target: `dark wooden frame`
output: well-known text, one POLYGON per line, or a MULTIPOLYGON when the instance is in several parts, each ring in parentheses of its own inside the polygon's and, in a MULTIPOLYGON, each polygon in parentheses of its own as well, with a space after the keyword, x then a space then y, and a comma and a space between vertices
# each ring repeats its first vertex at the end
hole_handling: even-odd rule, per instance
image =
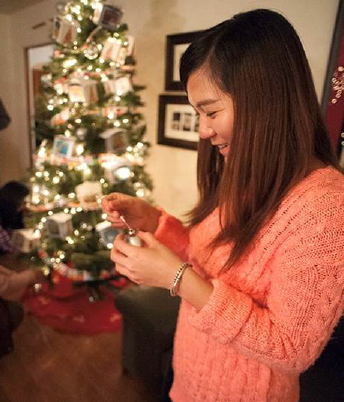
POLYGON ((29 151, 30 167, 32 167, 34 162, 34 155, 35 149, 33 149, 32 143, 31 120, 31 113, 30 115, 31 106, 30 95, 30 88, 29 84, 30 80, 29 59, 29 50, 32 49, 46 46, 55 44, 51 42, 43 42, 43 43, 30 46, 24 48, 24 60, 25 76, 26 96, 27 108, 26 106, 27 116, 27 128, 29 140, 29 151))
POLYGON ((198 145, 198 141, 190 141, 180 138, 181 139, 173 138, 169 138, 165 130, 166 113, 166 109, 169 104, 185 105, 189 104, 187 96, 183 95, 159 95, 159 103, 158 126, 158 144, 165 145, 187 149, 193 150, 197 150, 198 145))
POLYGON ((180 81, 175 81, 173 77, 174 75, 174 68, 175 64, 174 55, 174 51, 176 46, 184 44, 189 44, 193 41, 199 36, 202 31, 192 31, 194 32, 183 33, 177 34, 167 35, 166 40, 166 55, 165 86, 165 90, 184 90, 180 81))
POLYGON ((336 66, 336 62, 338 57, 339 48, 340 44, 341 36, 344 26, 344 0, 340 0, 336 20, 332 41, 328 64, 325 79, 323 92, 321 104, 321 109, 324 117, 326 112, 330 99, 332 84, 331 80, 336 66))

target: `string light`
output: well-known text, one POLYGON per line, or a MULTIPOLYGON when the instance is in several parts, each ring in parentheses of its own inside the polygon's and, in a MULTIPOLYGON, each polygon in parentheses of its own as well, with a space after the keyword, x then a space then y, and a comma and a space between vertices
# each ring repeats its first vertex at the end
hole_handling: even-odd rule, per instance
POLYGON ((77 65, 77 59, 73 58, 75 59, 68 59, 65 61, 64 61, 62 65, 66 68, 69 68, 75 65, 76 63, 77 65))
POLYGON ((78 156, 79 154, 79 156, 83 154, 84 150, 84 145, 82 144, 78 144, 76 147, 76 152, 78 156))
POLYGON ((67 238, 66 236, 66 241, 70 244, 74 244, 74 240, 72 238, 68 236, 67 238))
POLYGON ((145 191, 142 189, 140 189, 136 191, 136 195, 141 198, 145 196, 145 191))

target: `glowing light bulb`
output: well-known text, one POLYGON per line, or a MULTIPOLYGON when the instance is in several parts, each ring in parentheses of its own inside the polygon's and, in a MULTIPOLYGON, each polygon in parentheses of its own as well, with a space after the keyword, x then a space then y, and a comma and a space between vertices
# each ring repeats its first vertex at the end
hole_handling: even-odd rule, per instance
POLYGON ((84 150, 84 145, 82 144, 78 144, 76 147, 76 152, 78 156, 79 154, 79 156, 83 154, 84 150))

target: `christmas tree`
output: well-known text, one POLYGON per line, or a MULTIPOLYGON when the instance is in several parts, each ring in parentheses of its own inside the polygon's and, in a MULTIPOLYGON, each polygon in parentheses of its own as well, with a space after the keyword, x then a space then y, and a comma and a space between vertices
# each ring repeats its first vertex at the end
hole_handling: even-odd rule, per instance
POLYGON ((100 207, 101 196, 114 191, 125 193, 150 200, 152 183, 144 168, 149 146, 144 139, 146 129, 142 114, 138 111, 142 103, 138 92, 144 88, 134 84, 135 60, 133 56, 134 38, 128 34, 128 26, 121 22, 122 10, 99 0, 76 0, 57 4, 58 15, 54 17, 52 35, 55 45, 51 62, 44 67, 41 93, 36 103, 35 126, 37 151, 34 156, 34 167, 30 177, 31 196, 29 204, 31 215, 27 221, 28 229, 16 234, 15 242, 21 245, 22 251, 29 252, 31 259, 49 266, 75 280, 97 280, 108 277, 113 269, 113 264, 110 259, 110 251, 116 231, 107 220, 100 207))

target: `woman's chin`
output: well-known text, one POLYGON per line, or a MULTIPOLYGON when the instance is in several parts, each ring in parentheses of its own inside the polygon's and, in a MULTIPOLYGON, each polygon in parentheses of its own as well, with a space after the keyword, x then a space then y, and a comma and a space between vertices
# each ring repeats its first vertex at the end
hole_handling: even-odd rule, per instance
POLYGON ((227 146, 221 148, 219 151, 225 158, 228 156, 229 152, 229 145, 225 145, 227 146))

